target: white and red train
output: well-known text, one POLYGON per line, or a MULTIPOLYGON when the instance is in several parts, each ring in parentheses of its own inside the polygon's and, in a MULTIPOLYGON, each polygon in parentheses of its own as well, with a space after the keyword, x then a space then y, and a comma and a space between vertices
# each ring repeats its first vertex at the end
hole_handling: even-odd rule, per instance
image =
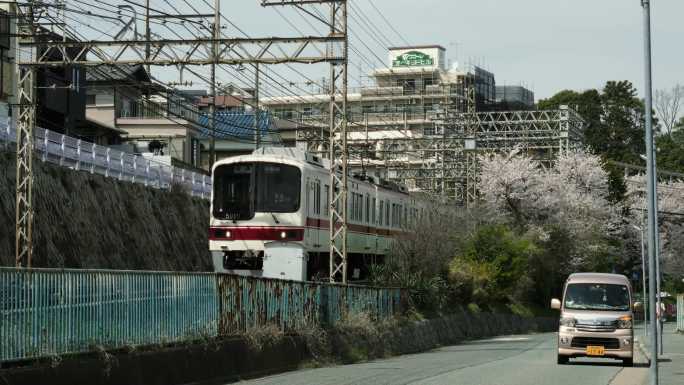
MULTIPOLYGON (((329 210, 330 181, 328 161, 291 148, 265 148, 248 155, 229 158, 217 162, 212 169, 213 187, 210 221, 209 244, 215 271, 251 276, 297 280, 313 280, 327 278, 329 273, 329 210)), ((348 227, 347 246, 349 279, 364 279, 370 263, 380 263, 389 250, 392 240, 407 230, 413 220, 422 214, 421 201, 415 196, 408 194, 405 188, 370 178, 349 177, 348 182, 348 227)))

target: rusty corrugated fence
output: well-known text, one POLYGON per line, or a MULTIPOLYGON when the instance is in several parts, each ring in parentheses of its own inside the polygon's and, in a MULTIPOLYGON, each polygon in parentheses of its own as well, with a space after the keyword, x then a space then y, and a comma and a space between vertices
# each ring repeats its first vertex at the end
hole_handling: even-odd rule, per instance
POLYGON ((285 331, 289 331, 333 323, 348 313, 365 312, 377 319, 389 318, 401 311, 402 290, 398 289, 261 279, 209 273, 183 273, 161 272, 0 268, 0 362, 17 361, 66 354, 188 341, 240 333, 252 328, 274 325, 285 331))

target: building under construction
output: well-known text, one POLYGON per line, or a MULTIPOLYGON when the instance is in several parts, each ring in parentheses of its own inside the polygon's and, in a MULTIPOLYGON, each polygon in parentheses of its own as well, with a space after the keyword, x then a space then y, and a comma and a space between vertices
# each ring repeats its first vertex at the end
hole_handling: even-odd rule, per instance
MULTIPOLYGON (((561 151, 581 142, 583 120, 570 109, 551 111, 534 111, 533 94, 525 89, 525 98, 517 98, 514 103, 508 103, 500 86, 498 98, 494 74, 477 66, 447 66, 446 51, 440 46, 390 47, 387 67, 374 69, 370 74, 373 84, 348 92, 348 138, 349 164, 354 173, 372 175, 406 185, 410 189, 440 194, 464 203, 474 198, 477 190, 477 157, 482 151, 504 150, 522 146, 540 160, 551 160, 561 151), (502 105, 516 105, 517 111, 500 111, 502 105)), ((265 98, 260 102, 277 117, 276 124, 286 145, 306 147, 310 151, 326 155, 329 138, 329 94, 302 95, 265 98)))

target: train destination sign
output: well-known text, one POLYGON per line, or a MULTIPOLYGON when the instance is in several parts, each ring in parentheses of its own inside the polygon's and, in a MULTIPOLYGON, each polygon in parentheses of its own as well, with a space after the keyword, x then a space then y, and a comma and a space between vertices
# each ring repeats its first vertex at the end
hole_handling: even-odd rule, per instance
POLYGON ((396 57, 392 64, 393 67, 409 67, 426 66, 430 66, 434 65, 434 59, 430 56, 421 52, 417 51, 411 51, 402 54, 396 57))

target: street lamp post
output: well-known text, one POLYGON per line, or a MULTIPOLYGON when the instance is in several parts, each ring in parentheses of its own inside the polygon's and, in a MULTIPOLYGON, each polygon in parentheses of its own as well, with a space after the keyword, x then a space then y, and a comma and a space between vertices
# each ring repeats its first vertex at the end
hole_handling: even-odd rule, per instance
MULTIPOLYGON (((645 93, 645 140, 647 159, 647 187, 648 217, 648 245, 649 267, 649 303, 656 304, 656 279, 655 275, 656 265, 655 255, 656 239, 656 202, 653 165, 654 161, 652 115, 652 84, 651 49, 650 0, 641 0, 643 12, 644 35, 645 93)), ((650 325, 651 331, 651 360, 649 374, 651 385, 658 385, 658 366, 657 327, 655 306, 650 306, 649 312, 652 321, 650 325)))

